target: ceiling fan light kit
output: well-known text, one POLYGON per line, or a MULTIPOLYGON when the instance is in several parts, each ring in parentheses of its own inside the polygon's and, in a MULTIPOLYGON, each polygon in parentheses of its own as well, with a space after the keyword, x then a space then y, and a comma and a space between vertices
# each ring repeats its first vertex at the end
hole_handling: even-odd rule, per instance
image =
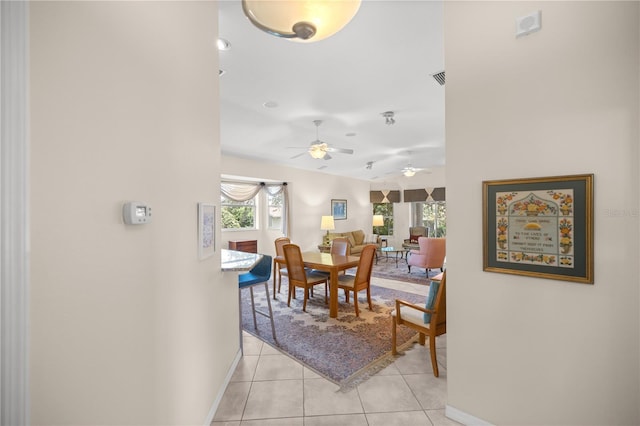
POLYGON ((281 1, 249 0, 242 0, 243 11, 252 24, 261 30, 277 37, 285 38, 294 41, 304 41, 308 42, 319 41, 335 34, 350 22, 359 9, 361 0, 346 0, 338 1, 316 0, 281 1))
POLYGON ((316 140, 312 142, 310 146, 307 150, 311 157, 315 159, 323 159, 328 160, 332 158, 328 153, 333 152, 349 154, 353 154, 353 149, 339 148, 331 146, 324 142, 319 139, 319 134, 318 127, 322 124, 322 120, 314 120, 313 122, 316 127, 316 140))
POLYGON ((310 147, 308 151, 311 156, 315 159, 321 159, 325 157, 326 155, 326 151, 325 151, 320 147, 316 145, 310 147))

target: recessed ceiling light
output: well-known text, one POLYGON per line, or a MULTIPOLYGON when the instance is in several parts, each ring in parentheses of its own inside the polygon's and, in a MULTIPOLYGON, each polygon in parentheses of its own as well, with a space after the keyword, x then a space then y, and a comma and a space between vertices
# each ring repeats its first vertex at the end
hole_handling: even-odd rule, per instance
POLYGON ((279 106, 277 102, 273 101, 268 101, 263 104, 263 106, 266 108, 277 108, 279 106))
POLYGON ((231 46, 229 41, 225 39, 221 38, 218 38, 217 41, 217 48, 222 51, 229 50, 231 46))

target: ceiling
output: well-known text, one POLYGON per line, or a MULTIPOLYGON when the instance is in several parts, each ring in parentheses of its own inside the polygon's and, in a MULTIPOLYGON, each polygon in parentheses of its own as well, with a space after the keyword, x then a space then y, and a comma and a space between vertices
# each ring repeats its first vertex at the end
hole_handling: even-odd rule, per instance
POLYGON ((363 0, 359 11, 350 23, 334 36, 314 43, 295 42, 269 35, 253 26, 243 14, 240 0, 219 1, 219 36, 229 41, 231 49, 219 52, 220 69, 225 72, 220 77, 220 108, 221 148, 223 154, 365 180, 381 181, 402 176, 401 170, 409 164, 428 173, 430 168, 444 167, 444 88, 431 76, 444 70, 443 48, 442 1, 363 0), (305 151, 316 138, 316 130, 321 141, 340 148, 353 149, 353 154, 331 153, 331 160, 313 158, 305 151), (395 124, 387 125, 381 113, 394 111, 395 124), (313 120, 323 120, 317 130, 313 120), (371 169, 366 169, 367 162, 373 162, 371 169), (265 103, 277 105, 268 108, 265 103))

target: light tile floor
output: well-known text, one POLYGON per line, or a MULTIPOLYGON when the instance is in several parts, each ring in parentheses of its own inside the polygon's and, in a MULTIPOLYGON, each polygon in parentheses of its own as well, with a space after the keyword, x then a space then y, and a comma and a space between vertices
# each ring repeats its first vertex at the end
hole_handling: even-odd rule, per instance
MULTIPOLYGON (((386 368, 354 388, 346 391, 276 349, 249 334, 243 333, 244 355, 239 363, 214 417, 212 426, 323 426, 327 425, 360 426, 459 425, 444 415, 447 394, 446 371, 446 335, 436 338, 440 377, 433 376, 428 347, 416 344, 386 368)), ((403 283, 391 282, 386 284, 390 287, 407 290, 413 285, 403 283)), ((424 292, 424 286, 419 291, 424 292)))

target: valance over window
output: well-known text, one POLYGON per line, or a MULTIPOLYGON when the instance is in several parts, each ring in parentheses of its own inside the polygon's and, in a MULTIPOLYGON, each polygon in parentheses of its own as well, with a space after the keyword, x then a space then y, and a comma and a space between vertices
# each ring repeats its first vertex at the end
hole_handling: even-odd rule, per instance
POLYGON ((404 190, 404 202, 413 202, 436 201, 445 201, 445 187, 440 187, 438 188, 428 188, 420 189, 404 190))
POLYGON ((400 190, 377 190, 375 191, 370 191, 370 203, 400 203, 400 190))

